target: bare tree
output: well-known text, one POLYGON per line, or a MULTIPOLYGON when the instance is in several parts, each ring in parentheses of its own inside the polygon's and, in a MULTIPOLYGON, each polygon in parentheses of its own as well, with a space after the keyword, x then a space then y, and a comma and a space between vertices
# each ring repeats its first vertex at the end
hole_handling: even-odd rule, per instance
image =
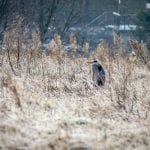
POLYGON ((62 0, 58 7, 57 11, 54 15, 53 25, 56 29, 57 32, 63 37, 70 27, 78 23, 81 18, 81 11, 82 3, 77 1, 67 0, 62 1, 64 0, 62 0))
POLYGON ((4 16, 5 10, 8 0, 0 0, 0 19, 4 16))
POLYGON ((0 24, 0 41, 2 38, 2 34, 6 27, 7 23, 7 17, 6 10, 8 2, 8 0, 0 0, 0 21, 1 19, 0 24))
POLYGON ((65 32, 67 32, 70 27, 78 22, 80 18, 80 10, 76 9, 79 7, 76 7, 77 3, 76 1, 72 1, 72 2, 69 7, 70 8, 69 13, 68 12, 65 20, 65 22, 61 31, 61 35, 63 36, 65 32))
POLYGON ((40 9, 39 22, 39 26, 41 38, 42 43, 44 40, 45 35, 48 29, 48 27, 50 24, 53 16, 60 2, 60 0, 47 0, 47 3, 44 3, 43 0, 40 0, 39 3, 40 9))

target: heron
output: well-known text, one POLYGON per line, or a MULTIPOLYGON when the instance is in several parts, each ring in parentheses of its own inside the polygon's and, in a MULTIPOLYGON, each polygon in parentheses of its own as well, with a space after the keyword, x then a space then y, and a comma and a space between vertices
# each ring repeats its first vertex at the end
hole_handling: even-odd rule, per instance
POLYGON ((92 78, 95 83, 99 86, 103 86, 105 83, 105 73, 104 69, 100 63, 95 59, 91 61, 88 61, 86 62, 92 64, 92 70, 93 76, 92 74, 93 77, 92 78))

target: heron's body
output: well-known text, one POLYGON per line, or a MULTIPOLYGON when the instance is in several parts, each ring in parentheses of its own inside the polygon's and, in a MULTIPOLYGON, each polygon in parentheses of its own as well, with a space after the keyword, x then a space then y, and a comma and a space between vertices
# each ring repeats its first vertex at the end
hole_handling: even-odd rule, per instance
POLYGON ((91 61, 87 63, 92 63, 92 67, 93 77, 93 81, 99 86, 101 86, 105 84, 105 72, 101 64, 98 63, 97 60, 93 60, 95 61, 91 61))
POLYGON ((102 66, 97 62, 93 62, 92 67, 93 77, 93 81, 99 86, 104 85, 105 81, 105 72, 102 66))

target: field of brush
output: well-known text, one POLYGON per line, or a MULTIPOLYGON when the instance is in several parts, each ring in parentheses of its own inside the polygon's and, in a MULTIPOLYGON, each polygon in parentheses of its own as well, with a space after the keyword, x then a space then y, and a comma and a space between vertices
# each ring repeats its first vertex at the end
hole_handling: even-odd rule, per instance
MULTIPOLYGON (((57 37, 50 45, 48 55, 38 51, 38 45, 36 44, 23 53, 20 50, 18 44, 16 49, 12 46, 10 41, 6 39, 6 43, 5 51, 0 53, 0 149, 5 150, 82 150, 96 150, 129 149, 146 150, 150 149, 150 73, 148 65, 142 61, 143 55, 135 52, 127 56, 123 56, 122 48, 118 46, 114 57, 109 55, 109 49, 106 43, 101 43, 90 57, 85 57, 88 50, 88 44, 85 44, 85 56, 79 55, 75 52, 76 49, 75 42, 73 42, 74 51, 69 55, 64 52, 62 44, 57 37), (91 67, 85 62, 94 57, 98 59, 105 69, 106 73, 106 81, 105 86, 100 87, 95 86, 92 80, 91 67)), ((138 45, 133 42, 132 47, 139 49, 138 45)))

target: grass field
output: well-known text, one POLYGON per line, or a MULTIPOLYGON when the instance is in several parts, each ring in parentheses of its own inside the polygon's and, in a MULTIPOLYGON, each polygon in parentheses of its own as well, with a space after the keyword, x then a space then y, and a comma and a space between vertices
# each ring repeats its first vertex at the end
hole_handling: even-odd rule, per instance
POLYGON ((9 150, 45 150, 49 149, 54 150, 99 150, 126 149, 146 150, 150 149, 150 72, 148 66, 141 61, 140 57, 131 54, 125 57, 124 57, 118 52, 114 58, 108 55, 107 50, 107 46, 101 44, 94 53, 88 58, 72 54, 72 56, 68 56, 61 51, 61 43, 58 42, 59 51, 50 52, 49 55, 42 54, 33 49, 27 53, 15 53, 10 50, 10 47, 6 48, 8 53, 1 53, 0 58, 0 113, 0 149, 9 150), (106 81, 105 86, 101 87, 95 86, 92 80, 91 66, 86 63, 87 60, 92 58, 96 57, 104 67, 106 71, 106 81))

